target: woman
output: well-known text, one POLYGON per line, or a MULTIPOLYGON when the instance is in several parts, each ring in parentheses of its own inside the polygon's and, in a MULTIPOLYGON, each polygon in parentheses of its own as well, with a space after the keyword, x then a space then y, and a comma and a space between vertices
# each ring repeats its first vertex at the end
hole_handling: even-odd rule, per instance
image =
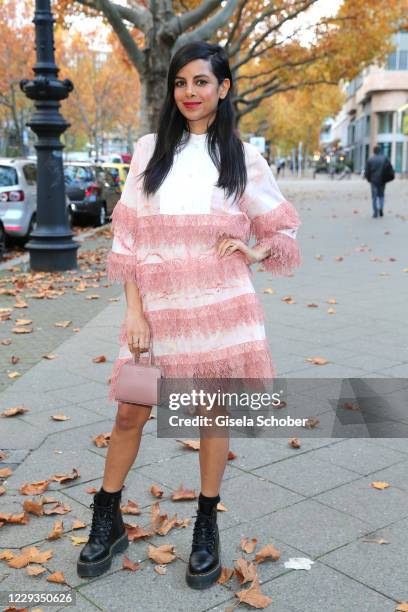
MULTIPOLYGON (((172 58, 168 74, 168 89, 156 134, 148 134, 138 139, 122 196, 111 215, 114 238, 108 258, 108 279, 124 283, 127 304, 126 317, 121 326, 119 355, 112 372, 109 399, 114 399, 116 376, 121 365, 132 358, 132 353, 146 352, 151 341, 154 361, 168 378, 274 378, 274 370, 265 333, 263 311, 252 284, 249 264, 262 261, 266 271, 281 274, 300 264, 299 250, 295 240, 299 219, 294 207, 282 196, 266 161, 254 146, 242 142, 234 133, 234 113, 231 99, 233 82, 226 53, 221 46, 198 42, 183 46, 172 58), (257 241, 252 249, 247 244, 251 233, 257 241)), ((98 576, 110 567, 113 554, 127 549, 128 541, 120 510, 120 500, 123 483, 137 456, 144 425, 149 418, 151 407, 120 403, 110 440, 102 487, 91 506, 94 511, 89 540, 80 554, 77 571, 83 576, 98 576)), ((201 487, 186 580, 192 588, 207 588, 219 578, 221 568, 216 505, 220 501, 219 490, 229 450, 229 437, 205 436, 200 428, 200 463, 201 487)), ((148 354, 140 356, 140 363, 147 363, 148 354)))

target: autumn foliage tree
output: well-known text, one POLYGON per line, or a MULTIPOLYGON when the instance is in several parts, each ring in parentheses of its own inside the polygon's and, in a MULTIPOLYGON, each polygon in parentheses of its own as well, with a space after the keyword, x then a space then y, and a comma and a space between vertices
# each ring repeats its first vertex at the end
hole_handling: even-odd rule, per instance
POLYGON ((135 136, 133 132, 138 120, 138 97, 139 83, 137 74, 121 56, 121 50, 114 49, 119 45, 116 40, 111 41, 107 51, 95 50, 92 46, 93 37, 92 32, 85 39, 78 31, 73 34, 59 28, 56 33, 56 61, 65 77, 71 79, 74 84, 74 90, 62 104, 62 112, 71 125, 66 137, 80 146, 87 142, 95 149, 96 157, 101 153, 100 148, 101 137, 112 130, 122 135, 128 141, 130 151, 135 136))
POLYGON ((30 115, 31 103, 21 91, 18 83, 22 77, 27 75, 27 68, 34 65, 34 31, 29 19, 28 6, 17 4, 17 0, 4 0, 1 5, 0 18, 0 119, 3 135, 3 153, 10 155, 24 155, 24 147, 23 136, 24 126, 30 115))
POLYGON ((229 54, 237 89, 234 101, 238 120, 258 107, 262 100, 285 91, 311 85, 337 84, 340 79, 352 78, 364 67, 390 50, 389 35, 401 25, 405 0, 344 0, 336 15, 311 19, 310 10, 318 0, 173 0, 136 0, 123 4, 110 0, 58 0, 57 6, 60 22, 64 21, 66 15, 85 11, 89 15, 102 15, 105 23, 110 25, 131 63, 139 74, 141 86, 141 122, 139 128, 142 133, 154 130, 165 92, 167 70, 172 54, 181 46, 196 39, 222 43, 229 54), (308 44, 304 43, 305 35, 309 36, 308 44))

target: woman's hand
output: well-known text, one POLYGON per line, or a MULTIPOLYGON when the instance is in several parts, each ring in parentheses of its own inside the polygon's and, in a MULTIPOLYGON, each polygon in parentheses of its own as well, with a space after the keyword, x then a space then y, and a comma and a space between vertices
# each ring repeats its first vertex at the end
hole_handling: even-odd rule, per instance
POLYGON ((150 328, 146 319, 140 310, 132 310, 128 308, 126 314, 126 335, 129 349, 131 353, 138 354, 149 350, 150 340, 150 328))
POLYGON ((261 261, 270 254, 270 249, 263 247, 251 248, 242 241, 238 239, 230 238, 225 238, 217 242, 216 249, 219 258, 237 251, 241 251, 246 257, 248 264, 250 264, 261 261))

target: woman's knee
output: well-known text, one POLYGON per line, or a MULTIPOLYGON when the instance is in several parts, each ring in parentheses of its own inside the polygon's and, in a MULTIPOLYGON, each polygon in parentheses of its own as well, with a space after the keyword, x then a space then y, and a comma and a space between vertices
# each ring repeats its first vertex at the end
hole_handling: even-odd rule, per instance
POLYGON ((151 406, 146 406, 131 404, 120 402, 118 406, 115 422, 116 426, 121 430, 138 429, 142 429, 149 419, 151 411, 151 406))

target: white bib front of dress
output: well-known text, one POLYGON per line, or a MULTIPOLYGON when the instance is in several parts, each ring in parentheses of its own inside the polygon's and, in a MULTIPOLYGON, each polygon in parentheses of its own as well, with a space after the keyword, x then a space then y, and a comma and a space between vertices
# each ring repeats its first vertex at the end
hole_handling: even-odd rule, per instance
POLYGON ((202 214, 210 214, 213 189, 218 180, 218 171, 208 154, 206 139, 207 134, 196 134, 190 133, 188 142, 182 150, 174 155, 173 165, 169 173, 158 190, 159 198, 160 214, 175 215, 202 214))

